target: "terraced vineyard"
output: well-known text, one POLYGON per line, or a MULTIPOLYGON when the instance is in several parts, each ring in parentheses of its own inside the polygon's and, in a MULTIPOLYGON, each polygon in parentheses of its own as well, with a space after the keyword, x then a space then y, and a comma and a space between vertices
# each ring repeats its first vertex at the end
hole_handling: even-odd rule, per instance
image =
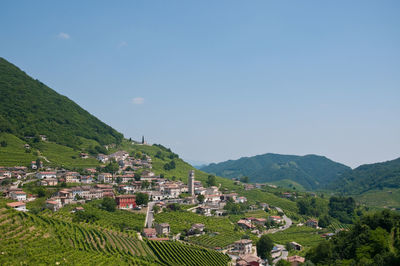
POLYGON ((231 234, 205 234, 197 237, 190 237, 189 240, 190 242, 207 247, 211 248, 218 247, 225 247, 240 239, 243 235, 245 233, 241 232, 231 232, 231 234))
POLYGON ((227 265, 230 260, 229 256, 222 253, 210 250, 203 248, 190 245, 179 242, 166 241, 162 242, 149 240, 148 243, 150 247, 157 256, 159 260, 169 265, 192 265, 196 266, 201 265, 227 265))
POLYGON ((284 231, 278 232, 273 234, 269 234, 270 238, 276 243, 281 244, 285 244, 289 242, 294 241, 306 247, 310 247, 318 244, 320 242, 325 240, 318 233, 319 231, 315 229, 310 227, 304 226, 296 227, 298 226, 293 226, 288 229, 284 231))
POLYGON ((2 208, 0 211, 0 245, 2 248, 2 253, 0 256, 0 264, 5 265, 28 264, 32 265, 41 264, 83 264, 96 265, 94 264, 107 265, 113 264, 122 265, 153 265, 158 264, 158 261, 153 253, 146 243, 123 234, 88 226, 83 226, 57 219, 9 210, 2 208))
MULTIPOLYGON (((134 213, 124 210, 117 210, 114 212, 108 212, 98 207, 102 200, 95 200, 81 206, 85 209, 85 212, 93 214, 99 219, 92 224, 114 230, 122 231, 131 230, 140 231, 143 229, 145 217, 145 214, 141 213, 134 213)), ((55 213, 49 211, 47 215, 64 220, 72 221, 74 216, 71 212, 77 205, 67 205, 55 213)))
POLYGON ((165 222, 170 224, 172 233, 176 234, 181 232, 185 229, 190 229, 193 224, 198 223, 204 224, 207 230, 212 235, 205 235, 198 237, 189 237, 189 241, 203 246, 212 248, 215 247, 224 247, 240 239, 244 232, 240 230, 235 232, 235 226, 227 217, 207 217, 190 212, 184 211, 179 211, 177 212, 163 212, 156 215, 155 218, 157 223, 161 223, 165 222))
POLYGON ((344 224, 338 222, 334 222, 328 227, 335 232, 335 231, 340 230, 348 230, 350 229, 350 225, 344 224))

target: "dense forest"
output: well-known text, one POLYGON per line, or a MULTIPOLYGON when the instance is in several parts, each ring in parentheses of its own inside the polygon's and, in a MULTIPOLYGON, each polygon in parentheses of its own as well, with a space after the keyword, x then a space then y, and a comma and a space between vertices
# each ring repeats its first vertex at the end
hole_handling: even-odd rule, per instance
POLYGON ((83 109, 71 100, 66 97, 59 94, 39 81, 31 78, 17 67, 0 57, 0 132, 12 133, 22 139, 26 137, 38 138, 38 135, 46 135, 49 140, 64 145, 75 148, 81 144, 79 137, 94 140, 101 144, 120 143, 124 136, 83 109))
POLYGON ((356 222, 350 231, 342 231, 328 241, 321 242, 319 245, 311 249, 306 255, 306 259, 318 265, 400 265, 400 214, 387 210, 380 212, 366 215, 356 222))
POLYGON ((375 190, 385 188, 400 188, 400 158, 397 159, 381 163, 370 164, 362 165, 355 169, 351 171, 344 173, 338 182, 334 182, 328 186, 329 188, 343 193, 357 194, 365 192, 371 190, 375 190))
POLYGON ((216 164, 211 164, 201 168, 202 171, 229 178, 236 178, 244 176, 248 176, 251 182, 269 182, 278 181, 284 179, 290 179, 300 184, 308 190, 320 188, 335 180, 342 174, 352 169, 342 164, 334 162, 323 156, 311 155, 301 156, 273 154, 269 153, 250 157, 244 157, 237 160, 231 160, 216 164))

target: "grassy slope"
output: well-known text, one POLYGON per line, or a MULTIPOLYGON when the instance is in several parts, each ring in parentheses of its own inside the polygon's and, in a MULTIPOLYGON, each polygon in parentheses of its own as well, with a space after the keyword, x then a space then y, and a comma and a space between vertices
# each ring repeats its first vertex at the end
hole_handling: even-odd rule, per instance
MULTIPOLYGON (((7 147, 0 147, 0 166, 15 166, 17 165, 28 166, 32 160, 36 160, 38 157, 43 156, 47 158, 51 163, 47 163, 44 159, 43 161, 45 165, 54 166, 64 166, 68 168, 77 168, 94 167, 99 165, 99 162, 95 158, 83 159, 79 158, 79 151, 66 146, 60 145, 53 142, 43 142, 35 143, 32 147, 32 152, 28 153, 25 152, 24 144, 27 143, 11 134, 5 133, 0 133, 0 141, 6 140, 7 144, 7 147), (38 155, 35 155, 36 151, 38 155)), ((89 145, 95 141, 87 140, 83 142, 85 146, 89 145)))
POLYGON ((400 189, 385 189, 381 190, 375 190, 366 192, 359 195, 354 196, 357 201, 362 204, 364 204, 367 206, 380 209, 381 208, 393 208, 400 209, 400 189))
POLYGON ((29 164, 32 160, 36 160, 37 156, 35 156, 31 153, 26 153, 24 146, 25 142, 21 140, 13 135, 4 133, 0 133, 0 141, 6 141, 8 145, 5 147, 0 147, 0 166, 13 166, 22 165, 24 166, 29 164))

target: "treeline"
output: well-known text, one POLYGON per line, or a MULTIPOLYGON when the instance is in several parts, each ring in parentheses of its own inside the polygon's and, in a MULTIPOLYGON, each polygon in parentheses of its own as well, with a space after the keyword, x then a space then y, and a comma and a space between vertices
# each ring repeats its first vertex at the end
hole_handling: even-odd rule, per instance
POLYGON ((336 219, 342 223, 351 224, 361 213, 361 209, 357 209, 356 201, 351 197, 333 196, 328 201, 323 198, 309 197, 304 198, 297 200, 297 204, 300 214, 305 215, 311 216, 319 218, 319 227, 325 227, 329 226, 333 219, 336 219))
POLYGON ((59 94, 39 81, 33 79, 15 66, 0 57, 0 132, 5 132, 13 134, 22 139, 29 136, 34 141, 39 141, 39 135, 46 135, 49 140, 67 146, 74 148, 78 147, 83 143, 78 137, 94 140, 102 145, 114 143, 120 143, 124 136, 83 109, 71 100, 66 97, 59 94))
POLYGON ((400 265, 400 214, 385 210, 380 212, 366 215, 356 222, 350 231, 342 231, 328 241, 324 241, 309 251, 306 256, 306 260, 311 260, 314 264, 321 265, 400 265))
POLYGON ((371 190, 379 190, 385 188, 400 188, 400 158, 382 163, 369 164, 360 166, 353 170, 346 173, 342 175, 341 179, 332 183, 328 188, 334 190, 344 193, 348 193, 353 194, 362 193, 371 190))

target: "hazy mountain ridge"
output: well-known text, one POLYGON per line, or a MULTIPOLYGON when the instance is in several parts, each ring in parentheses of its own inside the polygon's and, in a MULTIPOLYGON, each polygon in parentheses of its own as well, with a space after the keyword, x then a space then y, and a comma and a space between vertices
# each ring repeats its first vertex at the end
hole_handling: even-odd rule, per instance
POLYGON ((323 156, 313 155, 298 156, 294 155, 285 155, 268 153, 251 157, 244 157, 237 160, 231 160, 215 164, 211 164, 200 169, 206 172, 229 178, 248 176, 251 182, 271 182, 286 179, 292 180, 302 185, 307 189, 317 189, 325 186, 333 180, 337 179, 344 173, 351 170, 351 168, 342 164, 333 161, 323 156))

